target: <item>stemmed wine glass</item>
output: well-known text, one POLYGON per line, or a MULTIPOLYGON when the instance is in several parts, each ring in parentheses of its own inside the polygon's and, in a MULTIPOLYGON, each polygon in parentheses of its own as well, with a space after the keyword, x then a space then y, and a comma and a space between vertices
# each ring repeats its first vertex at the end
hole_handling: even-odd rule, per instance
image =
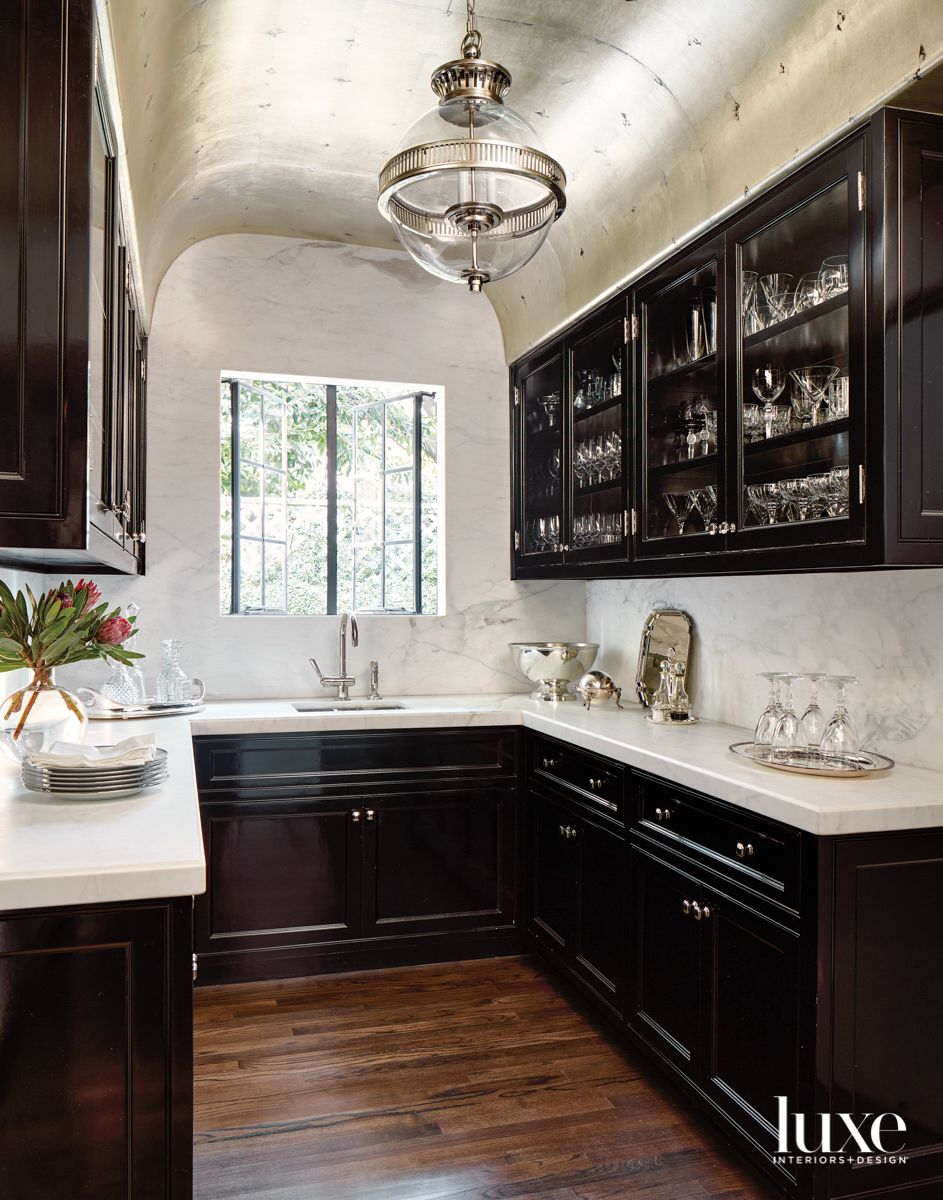
POLYGON ((752 386, 754 392, 764 405, 763 415, 765 424, 765 435, 768 440, 773 436, 774 403, 783 390, 786 380, 786 373, 783 368, 772 364, 767 364, 754 370, 752 386))
POLYGON ((840 756, 851 753, 857 748, 858 734, 854 721, 848 713, 845 703, 845 687, 858 682, 858 677, 830 675, 825 680, 834 684, 838 691, 836 710, 825 729, 821 742, 822 755, 840 756))
POLYGON ((717 508, 717 489, 715 485, 708 485, 703 488, 694 490, 690 494, 693 499, 693 504, 702 518, 705 531, 709 530, 711 524, 713 523, 717 508))
POLYGON ((792 684, 803 676, 796 674, 781 674, 780 681, 786 690, 782 703, 783 711, 772 734, 771 747, 774 757, 788 761, 793 750, 807 748, 808 742, 804 728, 793 707, 792 684))
POLYGON ((811 691, 809 703, 801 719, 802 725, 810 748, 819 747, 827 725, 826 717, 818 704, 817 690, 819 681, 828 678, 827 672, 807 672, 801 677, 811 682, 811 691))
POLYGON ((770 693, 767 705, 760 717, 754 735, 754 747, 770 747, 773 734, 783 711, 779 695, 779 685, 783 673, 772 672, 758 673, 770 682, 770 693))
POLYGON ((685 524, 692 510, 694 502, 691 491, 677 493, 667 493, 663 495, 663 499, 674 517, 678 525, 679 535, 684 535, 685 524))

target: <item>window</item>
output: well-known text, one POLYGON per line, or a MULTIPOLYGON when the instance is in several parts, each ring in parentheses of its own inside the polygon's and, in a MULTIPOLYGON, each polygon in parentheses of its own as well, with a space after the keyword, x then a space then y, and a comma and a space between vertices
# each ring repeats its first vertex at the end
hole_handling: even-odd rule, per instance
POLYGON ((333 614, 344 611, 404 614, 435 613, 438 609, 438 516, 437 391, 394 384, 340 383, 226 374, 221 387, 221 609, 224 614, 333 614))

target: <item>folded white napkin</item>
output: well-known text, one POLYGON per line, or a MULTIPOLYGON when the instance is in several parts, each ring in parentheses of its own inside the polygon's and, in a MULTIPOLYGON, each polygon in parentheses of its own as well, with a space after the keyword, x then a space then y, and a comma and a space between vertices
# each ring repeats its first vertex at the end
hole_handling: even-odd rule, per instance
POLYGON ((126 739, 113 746, 98 746, 56 741, 48 751, 34 753, 29 756, 29 762, 32 767, 93 768, 140 765, 154 758, 156 749, 154 732, 126 739))

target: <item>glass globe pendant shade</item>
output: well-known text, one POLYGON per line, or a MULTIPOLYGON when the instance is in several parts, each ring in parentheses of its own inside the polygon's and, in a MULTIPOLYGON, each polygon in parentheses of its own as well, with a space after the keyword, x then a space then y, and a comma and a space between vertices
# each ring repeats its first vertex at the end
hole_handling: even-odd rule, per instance
POLYGON ((441 65, 432 75, 432 89, 440 98, 438 106, 424 114, 410 128, 379 175, 379 210, 393 225, 404 248, 424 269, 446 280, 466 283, 473 292, 518 270, 534 256, 565 207, 565 178, 562 168, 544 151, 536 132, 524 118, 503 104, 512 79, 504 67, 480 58, 480 35, 474 27, 473 5, 469 3, 469 28, 462 45, 463 58, 441 65))

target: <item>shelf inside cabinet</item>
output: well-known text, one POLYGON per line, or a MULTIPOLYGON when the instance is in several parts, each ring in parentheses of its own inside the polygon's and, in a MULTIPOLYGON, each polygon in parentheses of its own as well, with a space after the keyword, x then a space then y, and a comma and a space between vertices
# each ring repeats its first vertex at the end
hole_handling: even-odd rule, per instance
POLYGON ((716 367, 716 353, 712 353, 687 363, 665 370, 650 375, 648 381, 650 386, 666 381, 676 381, 685 377, 696 375, 701 372, 713 371, 716 367))
POLYGON ((846 292, 814 308, 807 310, 743 339, 743 361, 748 373, 762 363, 771 362, 777 365, 809 365, 837 358, 848 353, 848 297, 846 292))
POLYGON ((573 494, 575 498, 594 495, 599 493, 621 488, 622 482, 622 478, 618 477, 611 480, 605 480, 598 483, 586 486, 575 486, 573 494))
POLYGON ((648 473, 649 478, 657 478, 694 471, 699 467, 710 468, 715 471, 718 457, 716 452, 704 455, 698 455, 693 458, 649 468, 648 473))
POLYGON ((744 479, 750 483, 769 482, 810 474, 833 467, 849 465, 849 420, 845 419, 831 424, 780 436, 766 441, 749 444, 744 447, 744 479))
POLYGON ((590 408, 585 410, 574 408, 573 424, 576 425, 597 416, 599 414, 619 406, 624 402, 624 398, 621 394, 606 401, 594 405, 590 408))

